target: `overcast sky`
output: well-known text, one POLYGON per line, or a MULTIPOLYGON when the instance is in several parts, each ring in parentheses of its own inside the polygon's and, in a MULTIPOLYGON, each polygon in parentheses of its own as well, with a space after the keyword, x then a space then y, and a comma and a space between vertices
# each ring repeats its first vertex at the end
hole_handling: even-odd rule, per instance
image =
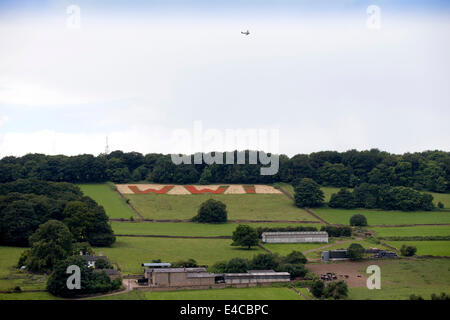
POLYGON ((50 154, 98 154, 104 150, 106 135, 112 150, 167 153, 174 152, 173 134, 181 129, 193 132, 196 121, 200 121, 204 130, 211 129, 224 133, 226 129, 278 129, 279 143, 266 148, 289 155, 323 150, 378 149, 399 153, 433 149, 450 150, 450 6, 443 1, 287 1, 121 1, 97 1, 95 6, 86 1, 0 1, 0 157, 35 152, 50 154), (65 12, 70 3, 80 7, 80 28, 74 28, 74 15, 65 12), (378 21, 366 11, 369 5, 376 5, 381 9, 378 21), (240 33, 246 30, 251 31, 248 37, 240 33), (372 28, 380 21, 379 28, 372 28))

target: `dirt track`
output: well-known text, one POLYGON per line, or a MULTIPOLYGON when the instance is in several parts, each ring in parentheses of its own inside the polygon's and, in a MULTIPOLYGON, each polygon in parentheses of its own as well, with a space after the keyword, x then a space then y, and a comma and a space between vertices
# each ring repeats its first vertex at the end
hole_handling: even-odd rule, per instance
POLYGON ((367 275, 369 274, 361 273, 360 274, 359 270, 364 270, 370 265, 381 265, 390 262, 386 261, 378 261, 374 261, 354 262, 349 261, 330 263, 310 263, 306 265, 307 268, 318 275, 325 274, 329 272, 337 274, 338 280, 344 280, 349 287, 366 287, 367 275), (348 278, 343 277, 343 275, 348 275, 348 278))

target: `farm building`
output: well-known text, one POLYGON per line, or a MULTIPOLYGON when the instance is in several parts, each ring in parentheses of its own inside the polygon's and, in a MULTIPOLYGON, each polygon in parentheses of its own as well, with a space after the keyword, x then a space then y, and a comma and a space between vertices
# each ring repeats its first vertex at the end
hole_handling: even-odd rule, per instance
POLYGON ((272 270, 252 270, 245 273, 228 273, 224 274, 224 280, 226 284, 258 284, 263 283, 286 282, 290 282, 290 274, 287 272, 276 272, 272 270))
POLYGON ((266 232, 262 233, 262 242, 267 243, 309 243, 313 242, 322 243, 328 243, 328 233, 323 231, 316 232, 313 231, 309 232, 266 232))
POLYGON ((347 260, 349 259, 348 254, 346 249, 340 249, 342 250, 337 250, 323 251, 321 255, 321 260, 325 262, 330 261, 343 260, 347 260))
POLYGON ((205 268, 201 267, 195 268, 149 268, 145 270, 144 279, 140 279, 139 284, 142 284, 155 287, 175 287, 198 286, 210 286, 216 284, 223 283, 232 285, 237 284, 256 284, 261 283, 284 282, 290 281, 290 274, 286 272, 276 272, 272 270, 253 270, 246 273, 230 273, 222 274, 208 273, 205 268))
POLYGON ((87 261, 89 267, 94 268, 95 266, 96 261, 100 259, 104 259, 107 260, 107 257, 102 255, 101 252, 99 256, 91 255, 87 255, 80 252, 80 256, 87 261))
POLYGON ((149 286, 165 287, 180 286, 207 285, 215 284, 215 274, 207 273, 205 268, 199 267, 201 268, 149 268, 145 270, 144 276, 147 280, 149 286))
POLYGON ((151 268, 169 268, 171 267, 171 263, 142 263, 143 268, 144 267, 151 268))

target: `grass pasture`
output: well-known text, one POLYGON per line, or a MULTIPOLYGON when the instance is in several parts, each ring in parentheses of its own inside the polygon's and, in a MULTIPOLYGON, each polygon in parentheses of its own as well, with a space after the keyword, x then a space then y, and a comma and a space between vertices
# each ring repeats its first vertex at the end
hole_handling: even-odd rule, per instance
POLYGON ((251 288, 231 288, 219 289, 197 290, 166 291, 160 292, 151 292, 147 291, 139 292, 133 292, 99 298, 93 298, 96 300, 303 300, 305 299, 291 289, 284 287, 253 287, 251 288))
POLYGON ((205 201, 212 198, 221 201, 226 204, 228 213, 228 220, 265 220, 269 221, 278 220, 301 221, 317 221, 316 219, 303 210, 296 207, 292 201, 282 194, 218 194, 214 195, 210 194, 178 195, 154 194, 127 194, 126 196, 141 215, 148 219, 165 220, 181 219, 179 220, 190 219, 196 215, 199 207, 205 201))
POLYGON ((200 265, 206 265, 210 266, 219 261, 228 260, 235 257, 251 258, 255 255, 264 252, 258 248, 253 248, 249 250, 231 246, 231 240, 225 239, 187 239, 153 238, 118 237, 112 247, 108 248, 95 248, 97 254, 101 252, 110 259, 111 262, 118 264, 123 274, 138 274, 143 272, 141 265, 144 262, 150 262, 155 259, 160 259, 166 262, 174 262, 191 258, 195 259, 200 265))
POLYGON ((450 236, 450 225, 445 225, 441 226, 424 226, 402 227, 380 227, 371 228, 369 229, 376 232, 376 237, 399 237, 422 236, 450 236))
POLYGON ((438 202, 440 202, 444 204, 444 209, 450 209, 450 194, 448 193, 442 193, 426 192, 433 196, 433 202, 437 207, 438 202))
MULTIPOLYGON (((430 299, 431 293, 439 294, 442 292, 450 293, 450 259, 399 259, 386 261, 381 266, 381 289, 377 290, 370 290, 365 287, 349 288, 349 299, 362 300, 370 299, 375 300, 403 300, 408 299, 411 294, 421 295, 424 299, 430 299)), ((360 273, 366 275, 364 270, 360 270, 360 273)))
MULTIPOLYGON (((187 223, 175 223, 167 222, 163 223, 153 222, 117 222, 113 221, 111 224, 115 234, 130 235, 159 235, 182 236, 231 236, 233 232, 239 224, 237 223, 213 224, 187 223)), ((299 226, 310 226, 315 227, 319 230, 321 226, 320 224, 299 224, 277 223, 241 223, 249 225, 254 228, 261 227, 276 227, 299 226)))
POLYGON ((416 255, 421 256, 425 255, 438 256, 450 256, 450 241, 386 241, 386 243, 398 249, 400 249, 403 244, 417 247, 416 255))
POLYGON ((450 211, 415 211, 411 212, 395 211, 370 210, 364 209, 355 209, 351 210, 326 208, 317 208, 312 210, 323 219, 330 223, 349 225, 350 218, 355 214, 362 214, 366 216, 369 225, 392 225, 415 224, 450 224, 450 211))
POLYGON ((107 184, 82 184, 78 185, 82 191, 85 195, 90 197, 95 200, 98 204, 103 206, 109 218, 123 218, 128 219, 135 216, 134 212, 130 209, 123 199, 107 184))

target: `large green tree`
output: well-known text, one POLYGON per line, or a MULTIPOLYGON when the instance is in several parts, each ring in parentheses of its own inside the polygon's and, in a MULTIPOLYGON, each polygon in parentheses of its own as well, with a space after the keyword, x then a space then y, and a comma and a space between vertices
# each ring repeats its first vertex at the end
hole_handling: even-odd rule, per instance
POLYGON ((303 178, 295 187, 294 191, 295 191, 294 197, 296 206, 301 207, 318 207, 322 205, 324 200, 324 194, 317 183, 313 180, 309 178, 303 178))
POLYGON ((233 241, 232 246, 241 246, 246 247, 249 249, 253 246, 254 246, 258 245, 259 241, 258 233, 256 229, 253 228, 248 225, 239 225, 233 233, 232 235, 232 239, 233 241))
POLYGON ((57 262, 66 259, 72 252, 72 234, 64 223, 56 220, 50 220, 40 226, 34 234, 29 239, 31 247, 28 254, 27 252, 19 264, 23 263, 26 266, 28 270, 36 272, 45 272, 51 270, 57 262))

